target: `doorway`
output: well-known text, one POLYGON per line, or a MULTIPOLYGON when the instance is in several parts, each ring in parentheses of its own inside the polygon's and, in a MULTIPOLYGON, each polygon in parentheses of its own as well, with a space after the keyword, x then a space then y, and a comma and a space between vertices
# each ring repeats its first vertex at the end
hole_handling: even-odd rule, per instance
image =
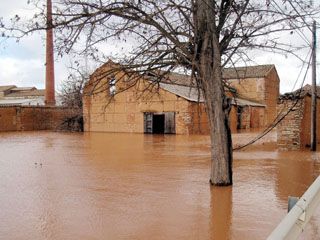
POLYGON ((151 133, 158 134, 164 134, 165 124, 165 115, 163 114, 154 114, 153 117, 153 132, 151 133))
POLYGON ((144 131, 145 133, 156 134, 174 134, 175 132, 175 114, 174 112, 156 113, 149 112, 145 112, 144 115, 144 131))

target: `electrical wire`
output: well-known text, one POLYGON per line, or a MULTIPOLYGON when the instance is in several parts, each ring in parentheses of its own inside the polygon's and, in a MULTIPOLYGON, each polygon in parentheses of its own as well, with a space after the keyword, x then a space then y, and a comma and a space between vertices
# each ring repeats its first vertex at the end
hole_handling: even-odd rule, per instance
MULTIPOLYGON (((233 150, 238 150, 246 147, 254 143, 263 137, 276 127, 292 110, 297 104, 299 101, 301 97, 302 88, 306 78, 310 65, 312 57, 312 54, 311 54, 308 62, 308 66, 305 73, 304 77, 295 102, 288 110, 284 115, 282 115, 284 108, 278 113, 275 119, 263 132, 247 143, 243 145, 233 148, 233 150)), ((299 36, 311 47, 311 44, 303 32, 298 28, 295 29, 299 36)), ((292 7, 296 12, 300 18, 301 18, 308 28, 308 29, 312 31, 310 27, 306 22, 305 20, 293 5, 290 1, 289 2, 292 7)), ((294 89, 301 74, 304 66, 305 61, 302 66, 299 74, 297 78, 293 87, 293 89, 294 89)), ((274 3, 280 12, 284 13, 280 6, 273 0, 272 3, 274 3)), ((296 27, 295 23, 292 22, 292 20, 289 20, 291 24, 295 26, 296 27)), ((311 50, 310 49, 307 55, 308 58, 308 56, 311 50)))
POLYGON ((310 65, 312 57, 312 54, 308 62, 308 66, 305 73, 301 86, 299 90, 298 95, 296 98, 296 100, 294 103, 288 110, 285 114, 281 116, 282 112, 281 110, 279 114, 278 114, 273 122, 260 134, 247 143, 243 145, 233 148, 234 152, 235 150, 239 150, 248 146, 254 143, 263 137, 267 134, 277 126, 293 109, 297 104, 301 98, 302 88, 303 85, 305 81, 310 65))

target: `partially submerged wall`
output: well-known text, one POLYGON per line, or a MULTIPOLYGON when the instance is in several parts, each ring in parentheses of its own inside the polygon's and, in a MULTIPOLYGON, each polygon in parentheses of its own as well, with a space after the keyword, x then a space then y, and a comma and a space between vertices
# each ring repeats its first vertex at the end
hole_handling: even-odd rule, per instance
POLYGON ((301 136, 300 136, 302 121, 304 113, 304 103, 303 98, 299 100, 282 100, 278 105, 278 115, 282 116, 286 115, 277 126, 277 144, 279 150, 299 150, 301 147, 301 136), (288 112, 291 108, 291 110, 288 114, 288 112))
MULTIPOLYGON (((192 107, 187 100, 160 89, 158 93, 152 93, 143 95, 138 97, 136 92, 132 89, 116 94, 110 101, 107 95, 107 91, 94 95, 84 97, 84 131, 91 131, 114 132, 121 132, 144 133, 144 112, 160 113, 175 112, 175 117, 176 127, 175 132, 178 134, 187 134, 194 133, 193 124, 193 116, 197 116, 196 107, 192 107), (193 111, 189 112, 190 108, 193 111)), ((202 115, 201 117, 201 123, 207 124, 202 115)), ((204 109, 201 114, 205 114, 204 109)), ((199 128, 203 129, 203 125, 199 128)))
MULTIPOLYGON (((284 114, 298 101, 289 114, 278 124, 277 129, 277 143, 280 150, 298 150, 310 146, 311 138, 310 132, 311 124, 311 96, 307 95, 299 100, 293 99, 294 100, 288 99, 281 100, 278 106, 278 113, 284 114)), ((320 136, 320 100, 318 97, 317 104, 317 135, 320 136)), ((319 137, 318 138, 318 144, 320 141, 319 137)))
MULTIPOLYGON (((307 95, 304 99, 304 107, 305 105, 304 111, 301 128, 302 129, 301 134, 301 141, 302 147, 310 146, 311 142, 311 96, 307 95)), ((317 102, 317 114, 316 118, 317 122, 317 143, 320 143, 320 100, 318 97, 317 102)))
POLYGON ((56 130, 61 129, 62 125, 66 119, 71 118, 77 114, 73 109, 61 107, 32 106, 0 106, 0 131, 19 131, 42 130, 56 130))
MULTIPOLYGON (((84 90, 83 103, 84 129, 86 131, 119 132, 144 133, 148 121, 144 119, 145 114, 153 113, 158 115, 167 114, 174 114, 175 129, 175 133, 180 134, 209 134, 209 127, 207 115, 204 104, 191 101, 174 93, 152 84, 138 76, 128 79, 126 72, 119 72, 105 76, 101 71, 105 68, 105 72, 113 67, 107 65, 100 68, 91 77, 84 90), (114 81, 114 86, 109 85, 114 81), (111 89, 115 91, 115 95, 111 89)), ((263 106, 237 106, 233 105, 230 114, 230 127, 232 132, 236 132, 239 129, 260 128, 265 126, 265 115, 266 108, 263 106), (237 111, 241 108, 244 111, 237 111)), ((264 95, 260 92, 264 90, 264 78, 262 79, 255 79, 243 80, 246 86, 254 86, 249 93, 261 101, 265 100, 264 95), (259 82, 258 86, 259 92, 257 92, 256 81, 259 82)), ((278 97, 276 88, 272 96, 275 100, 278 97)), ((245 95, 245 89, 243 89, 243 95, 245 95)))

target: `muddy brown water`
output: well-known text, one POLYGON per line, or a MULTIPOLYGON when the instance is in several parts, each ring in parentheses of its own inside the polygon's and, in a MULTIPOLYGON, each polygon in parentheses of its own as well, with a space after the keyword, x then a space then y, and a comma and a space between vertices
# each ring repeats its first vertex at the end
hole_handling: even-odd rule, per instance
MULTIPOLYGON (((210 161, 209 146, 209 138, 205 136, 155 135, 131 134, 110 134, 104 133, 78 134, 43 132, 26 132, 22 133, 0 133, 0 239, 75 239, 79 240, 108 239, 228 239, 265 239, 286 214, 288 196, 300 196, 320 173, 320 154, 308 151, 292 152, 278 152, 272 143, 274 137, 270 137, 264 142, 234 153, 234 186, 221 188, 211 187, 208 182, 210 161)), ((320 211, 317 211, 301 239, 320 239, 320 211)), ((234 134, 234 144, 239 144, 252 137, 252 133, 234 134)))

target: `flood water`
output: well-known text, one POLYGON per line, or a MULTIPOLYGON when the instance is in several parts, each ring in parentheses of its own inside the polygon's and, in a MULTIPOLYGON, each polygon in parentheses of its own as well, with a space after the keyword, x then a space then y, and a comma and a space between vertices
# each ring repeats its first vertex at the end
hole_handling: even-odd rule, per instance
MULTIPOLYGON (((288 196, 301 196, 318 175, 320 170, 320 154, 307 151, 297 152, 278 152, 271 142, 273 137, 249 148, 234 153, 234 187, 210 187, 208 180, 210 167, 209 138, 205 136, 155 135, 91 133, 80 134, 74 133, 32 132, 18 133, 0 133, 0 239, 69 239, 81 240, 112 239, 241 239, 246 240, 266 238, 286 214, 288 196)), ((320 211, 318 210, 301 239, 320 239, 320 211)), ((234 144, 239 144, 253 136, 247 133, 234 135, 234 144)))

